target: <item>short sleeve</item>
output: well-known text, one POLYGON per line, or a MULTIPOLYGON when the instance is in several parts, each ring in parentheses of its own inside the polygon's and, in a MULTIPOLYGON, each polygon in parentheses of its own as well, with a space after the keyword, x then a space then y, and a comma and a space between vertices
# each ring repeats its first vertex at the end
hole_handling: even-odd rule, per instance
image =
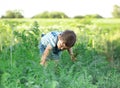
POLYGON ((44 36, 41 38, 41 43, 45 46, 47 46, 49 44, 53 47, 55 47, 57 43, 58 39, 58 34, 59 36, 60 32, 50 32, 48 33, 44 36))

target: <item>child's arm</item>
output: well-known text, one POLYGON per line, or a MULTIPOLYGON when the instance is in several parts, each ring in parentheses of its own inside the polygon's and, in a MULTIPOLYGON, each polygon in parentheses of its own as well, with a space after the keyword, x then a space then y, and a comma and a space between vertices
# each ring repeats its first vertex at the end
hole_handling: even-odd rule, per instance
POLYGON ((75 61, 76 59, 74 56, 72 48, 68 48, 70 49, 67 49, 70 55, 72 61, 75 61))
POLYGON ((48 44, 41 58, 40 64, 43 65, 45 65, 47 56, 48 56, 49 52, 52 48, 50 44, 48 44))

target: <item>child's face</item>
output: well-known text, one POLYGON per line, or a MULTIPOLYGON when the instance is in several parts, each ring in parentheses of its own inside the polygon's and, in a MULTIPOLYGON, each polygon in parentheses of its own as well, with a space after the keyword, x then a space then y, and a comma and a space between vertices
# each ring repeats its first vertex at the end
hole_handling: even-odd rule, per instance
POLYGON ((71 47, 67 47, 64 42, 63 40, 59 39, 57 45, 58 49, 65 50, 70 48, 71 47))

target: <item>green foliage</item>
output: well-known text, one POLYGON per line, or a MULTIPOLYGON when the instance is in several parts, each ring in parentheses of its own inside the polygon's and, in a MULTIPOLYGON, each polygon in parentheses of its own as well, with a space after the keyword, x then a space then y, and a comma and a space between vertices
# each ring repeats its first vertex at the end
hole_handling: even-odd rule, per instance
POLYGON ((0 88, 119 88, 120 84, 120 68, 119 70, 120 65, 119 58, 120 46, 119 27, 120 21, 115 19, 116 20, 110 19, 80 19, 82 20, 74 19, 66 19, 62 20, 60 19, 55 20, 55 19, 27 20, 23 19, 25 20, 1 20, 0 23, 0 39, 0 45, 2 45, 2 48, 0 52, 0 88), (47 66, 44 67, 39 64, 40 57, 39 56, 39 51, 38 47, 39 41, 39 37, 41 33, 59 29, 59 31, 63 30, 71 28, 76 32, 77 36, 77 41, 73 49, 75 56, 77 59, 77 61, 73 62, 70 59, 69 55, 67 51, 64 51, 58 64, 54 63, 54 61, 49 61, 47 65, 47 66), (112 55, 113 59, 112 63, 107 60, 112 55))
POLYGON ((85 18, 104 18, 98 14, 93 14, 91 15, 86 15, 85 18))
POLYGON ((9 45, 10 45, 11 41, 9 40, 12 38, 12 34, 10 33, 12 33, 11 28, 7 23, 7 25, 1 22, 0 23, 0 51, 5 47, 9 45), (5 40, 6 40, 6 41, 5 42, 5 40))
POLYGON ((79 17, 81 19, 85 17, 83 16, 78 16, 80 15, 73 17, 78 19, 79 17))
POLYGON ((12 11, 13 10, 8 10, 7 12, 6 10, 6 15, 1 17, 2 18, 24 18, 24 17, 20 11, 16 10, 12 11))
POLYGON ((68 16, 62 12, 56 12, 58 11, 52 12, 45 11, 45 12, 39 14, 32 17, 33 18, 68 18, 68 16))
POLYGON ((62 12, 51 12, 50 14, 50 18, 67 18, 69 17, 62 12))
POLYGON ((32 17, 33 18, 49 18, 49 13, 50 12, 46 11, 45 12, 38 14, 32 17))
POLYGON ((88 18, 86 19, 91 18, 104 18, 98 14, 90 14, 92 15, 80 16, 80 15, 73 17, 78 19, 79 17, 80 19, 83 18, 88 18))
POLYGON ((114 18, 120 18, 120 6, 116 5, 114 5, 112 14, 114 18))

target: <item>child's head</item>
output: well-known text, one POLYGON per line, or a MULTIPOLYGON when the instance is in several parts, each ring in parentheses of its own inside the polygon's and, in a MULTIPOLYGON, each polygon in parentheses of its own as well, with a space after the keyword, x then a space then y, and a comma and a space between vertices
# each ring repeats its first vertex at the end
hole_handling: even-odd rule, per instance
POLYGON ((76 40, 76 34, 71 30, 65 30, 65 31, 61 33, 58 37, 58 43, 57 44, 58 48, 62 50, 70 48, 75 44, 76 40))

